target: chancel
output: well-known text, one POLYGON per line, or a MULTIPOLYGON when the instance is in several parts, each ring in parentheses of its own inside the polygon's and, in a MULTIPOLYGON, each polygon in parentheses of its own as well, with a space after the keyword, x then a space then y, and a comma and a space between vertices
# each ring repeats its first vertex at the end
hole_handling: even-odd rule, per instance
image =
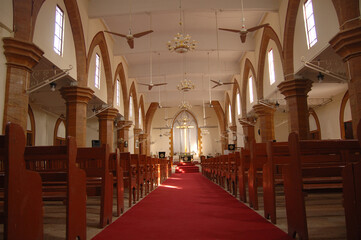
POLYGON ((0 0, 0 154, 1 222, 0 239, 82 239, 341 239, 361 239, 361 162, 361 102, 360 98, 361 80, 361 5, 359 0, 227 0, 117 0, 0 0))

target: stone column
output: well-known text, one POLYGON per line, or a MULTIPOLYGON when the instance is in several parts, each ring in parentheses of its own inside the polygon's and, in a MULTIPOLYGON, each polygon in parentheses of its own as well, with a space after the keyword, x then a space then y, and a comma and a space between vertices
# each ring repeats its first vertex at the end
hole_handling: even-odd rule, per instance
POLYGON ((140 153, 139 144, 140 134, 142 133, 142 129, 138 128, 134 128, 134 144, 135 148, 134 152, 135 154, 139 154, 140 153), (138 147, 137 145, 138 142, 138 147))
POLYGON ((221 134, 222 151, 222 154, 224 154, 224 150, 227 150, 228 148, 228 132, 226 131, 222 131, 221 134))
POLYGON ((60 89, 60 93, 66 102, 66 136, 71 136, 75 137, 78 147, 86 147, 86 137, 87 115, 87 104, 92 98, 94 91, 89 88, 80 87, 76 86, 71 86, 69 87, 64 87, 60 89))
POLYGON ((232 140, 235 145, 236 143, 236 148, 237 146, 237 126, 235 125, 231 125, 233 126, 229 126, 229 128, 232 132, 232 140))
POLYGON ((97 115, 99 122, 99 139, 102 145, 103 144, 108 144, 109 146, 110 151, 112 152, 114 151, 113 146, 114 140, 113 142, 114 134, 114 121, 117 115, 118 111, 117 109, 113 108, 109 108, 105 110, 97 114, 97 115))
POLYGON ((289 111, 288 117, 289 123, 289 132, 294 132, 298 133, 300 139, 302 140, 309 139, 309 114, 308 105, 307 101, 308 93, 311 89, 312 85, 312 81, 308 79, 295 79, 291 80, 287 80, 278 85, 279 90, 285 97, 289 111))
POLYGON ((132 121, 122 120, 123 121, 118 121, 118 123, 117 125, 119 126, 117 132, 117 145, 121 153, 122 152, 128 152, 128 146, 129 134, 129 130, 132 124, 132 121), (126 143, 128 144, 125 144, 126 143))
POLYGON ((347 70, 349 73, 350 82, 348 83, 349 97, 351 110, 353 130, 353 136, 357 139, 357 125, 361 118, 361 22, 359 18, 352 21, 348 21, 343 28, 330 42, 336 53, 340 55, 348 68, 347 70))
POLYGON ((261 104, 258 104, 253 106, 254 112, 258 115, 260 123, 260 129, 262 142, 266 142, 275 139, 274 128, 274 115, 275 109, 261 104))
POLYGON ((242 121, 240 118, 239 121, 242 126, 244 135, 245 135, 244 138, 245 149, 250 149, 250 143, 255 140, 254 125, 253 125, 250 123, 252 119, 244 119, 247 121, 242 121))
POLYGON ((4 48, 4 52, 7 62, 6 85, 3 122, 3 134, 7 122, 12 122, 20 125, 25 130, 27 129, 28 101, 28 95, 26 90, 29 84, 32 69, 41 59, 44 52, 31 42, 24 41, 13 38, 3 38, 4 48))

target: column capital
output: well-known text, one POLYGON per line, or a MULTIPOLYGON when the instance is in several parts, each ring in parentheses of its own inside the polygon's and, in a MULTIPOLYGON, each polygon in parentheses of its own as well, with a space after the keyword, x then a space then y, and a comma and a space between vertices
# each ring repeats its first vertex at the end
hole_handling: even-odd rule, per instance
POLYGON ((337 54, 341 56, 345 62, 355 57, 361 56, 361 22, 359 18, 358 18, 353 21, 354 23, 349 27, 340 31, 336 36, 332 38, 329 42, 337 54))
POLYGON ((132 125, 133 122, 128 120, 121 120, 117 122, 118 129, 118 131, 120 127, 120 129, 129 130, 132 125))
POLYGON ((3 43, 4 51, 7 61, 7 65, 11 65, 17 67, 24 68, 28 71, 32 71, 32 68, 39 62, 42 57, 44 53, 39 47, 34 44, 34 43, 10 37, 6 37, 8 38, 3 38, 3 43))
POLYGON ((118 110, 114 108, 109 108, 101 112, 96 115, 100 120, 111 120, 113 121, 116 117, 118 113, 118 110))
POLYGON ((68 87, 64 87, 60 89, 60 92, 62 96, 66 101, 68 103, 83 103, 87 104, 92 98, 94 94, 94 92, 92 89, 85 87, 74 86, 70 86, 68 87))
POLYGON ((238 118, 238 120, 241 126, 244 127, 254 127, 253 121, 254 123, 254 118, 238 118))
POLYGON ((270 106, 266 106, 262 104, 257 104, 253 106, 253 108, 255 112, 258 116, 270 115, 275 114, 273 113, 277 110, 276 109, 270 106))
POLYGON ((288 97, 297 96, 307 96, 308 93, 311 89, 313 81, 312 81, 308 79, 294 79, 292 80, 286 80, 281 83, 277 86, 280 90, 281 94, 283 94, 287 100, 288 97))
POLYGON ((230 128, 229 129, 234 132, 237 130, 237 126, 236 125, 232 125, 228 127, 230 128))

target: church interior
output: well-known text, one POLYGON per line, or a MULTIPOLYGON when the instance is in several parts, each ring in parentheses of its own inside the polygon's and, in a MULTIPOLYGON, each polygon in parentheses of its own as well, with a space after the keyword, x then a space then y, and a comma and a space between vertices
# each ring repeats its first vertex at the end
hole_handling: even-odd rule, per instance
POLYGON ((1 0, 0 5, 0 151, 1 239, 278 239, 361 239, 361 56, 361 0, 109 0, 1 0))

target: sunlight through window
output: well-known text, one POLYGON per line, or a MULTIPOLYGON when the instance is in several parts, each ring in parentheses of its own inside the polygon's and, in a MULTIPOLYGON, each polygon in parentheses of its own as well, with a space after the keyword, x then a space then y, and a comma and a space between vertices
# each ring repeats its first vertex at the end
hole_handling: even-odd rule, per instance
POLYGON ((120 106, 120 83, 119 79, 117 79, 116 84, 116 102, 117 106, 120 106))
POLYGON ((55 24, 54 43, 53 48, 56 53, 61 56, 62 56, 63 52, 63 46, 64 28, 64 13, 60 8, 59 6, 56 6, 55 17, 55 24))
POLYGON ((249 95, 250 103, 253 103, 254 99, 253 92, 253 79, 251 75, 249 78, 249 95))
POLYGON ((317 43, 317 36, 315 23, 314 16, 312 0, 306 0, 304 4, 304 9, 303 7, 304 12, 304 16, 305 28, 306 32, 308 49, 310 49, 313 45, 317 43))
POLYGON ((273 51, 271 48, 270 51, 268 53, 268 59, 269 71, 270 85, 272 85, 275 81, 275 77, 274 62, 273 51))
POLYGON ((100 89, 100 71, 101 71, 100 67, 101 67, 100 57, 97 53, 96 55, 95 64, 95 87, 99 89, 100 89))

